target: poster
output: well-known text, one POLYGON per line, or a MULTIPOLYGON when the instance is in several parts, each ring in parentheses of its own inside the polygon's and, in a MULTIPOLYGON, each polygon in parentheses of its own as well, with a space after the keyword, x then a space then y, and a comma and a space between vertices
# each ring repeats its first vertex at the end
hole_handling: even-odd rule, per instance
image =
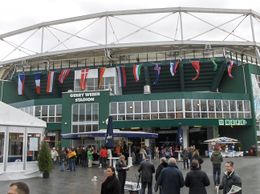
POLYGON ((35 138, 36 137, 32 137, 30 138, 29 139, 29 151, 38 151, 39 147, 39 142, 37 137, 35 138))

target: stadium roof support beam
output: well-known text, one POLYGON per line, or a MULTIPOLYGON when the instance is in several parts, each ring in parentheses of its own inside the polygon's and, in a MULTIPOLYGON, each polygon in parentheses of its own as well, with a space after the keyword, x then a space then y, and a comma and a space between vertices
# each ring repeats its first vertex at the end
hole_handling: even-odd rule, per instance
POLYGON ((206 8, 184 7, 172 7, 170 8, 162 8, 148 9, 128 10, 110 11, 97 13, 68 18, 46 22, 44 22, 16 30, 6 33, 0 35, 0 39, 4 39, 4 38, 36 29, 41 29, 39 28, 45 27, 73 22, 81 21, 95 18, 99 18, 113 16, 133 15, 142 14, 153 14, 157 13, 182 12, 204 13, 228 14, 240 14, 251 15, 259 19, 260 19, 260 14, 250 9, 232 9, 210 8, 206 8))

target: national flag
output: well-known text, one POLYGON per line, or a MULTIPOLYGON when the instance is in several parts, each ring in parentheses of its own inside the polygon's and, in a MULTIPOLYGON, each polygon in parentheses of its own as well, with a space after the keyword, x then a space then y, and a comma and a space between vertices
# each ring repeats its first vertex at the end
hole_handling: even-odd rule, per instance
POLYGON ((191 79, 194 80, 198 79, 198 78, 200 74, 200 62, 198 61, 192 61, 192 63, 191 61, 192 65, 196 72, 196 76, 191 79))
POLYGON ((63 84, 64 81, 68 76, 71 70, 69 69, 63 69, 60 74, 58 78, 58 79, 61 85, 62 84, 63 84))
POLYGON ((155 74, 156 78, 154 82, 153 81, 153 85, 156 85, 159 81, 161 69, 161 65, 159 64, 155 64, 154 67, 155 74))
POLYGON ((141 72, 141 66, 143 65, 140 65, 134 64, 133 71, 133 73, 135 81, 139 81, 140 76, 141 72))
POLYGON ((180 146, 183 146, 183 130, 180 126, 177 131, 177 139, 178 137, 177 141, 180 146))
POLYGON ((89 69, 87 68, 85 69, 81 69, 81 73, 80 86, 81 90, 85 90, 86 88, 86 81, 89 69))
POLYGON ((113 133, 113 123, 112 116, 109 116, 107 124, 107 130, 105 138, 105 146, 108 148, 114 148, 114 144, 113 133))
POLYGON ((232 69, 234 65, 234 61, 230 60, 229 59, 227 68, 228 72, 228 76, 233 79, 232 73, 232 69))
POLYGON ((24 93, 24 89, 25 75, 24 73, 19 73, 18 76, 18 89, 17 87, 18 91, 18 95, 23 95, 24 93))
POLYGON ((46 93, 52 93, 53 92, 53 88, 54 76, 55 72, 53 71, 49 71, 48 76, 47 82, 46 93))
POLYGON ((214 67, 213 65, 213 71, 216 71, 218 67, 218 65, 215 61, 214 58, 212 58, 209 60, 213 63, 214 67))
POLYGON ((118 87, 126 87, 126 75, 125 66, 120 66, 122 67, 116 67, 117 75, 118 83, 118 87))
POLYGON ((98 88, 101 89, 102 84, 103 86, 104 79, 103 79, 106 68, 107 67, 102 67, 98 69, 98 88))
POLYGON ((170 62, 170 72, 173 77, 176 73, 180 63, 180 61, 176 61, 176 63, 170 62))
POLYGON ((38 72, 34 74, 35 84, 35 92, 38 94, 42 93, 41 92, 40 82, 41 80, 40 81, 41 75, 41 74, 42 73, 38 72))

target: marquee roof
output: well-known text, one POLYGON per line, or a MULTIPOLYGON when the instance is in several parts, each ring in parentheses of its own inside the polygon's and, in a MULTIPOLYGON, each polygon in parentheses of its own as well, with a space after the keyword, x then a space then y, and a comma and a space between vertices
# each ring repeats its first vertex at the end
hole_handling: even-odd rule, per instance
POLYGON ((18 109, 4 103, 0 101, 0 126, 14 126, 37 127, 46 128, 46 122, 30 115, 18 109))

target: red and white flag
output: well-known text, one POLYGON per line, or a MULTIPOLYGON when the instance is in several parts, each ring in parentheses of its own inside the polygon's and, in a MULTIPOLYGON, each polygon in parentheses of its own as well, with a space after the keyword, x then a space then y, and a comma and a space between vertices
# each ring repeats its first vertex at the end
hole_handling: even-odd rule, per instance
POLYGON ((53 87, 54 77, 54 73, 56 72, 52 71, 49 71, 48 76, 47 82, 46 93, 52 93, 53 91, 53 87))
POLYGON ((58 79, 61 85, 62 84, 63 84, 64 81, 68 76, 71 70, 69 69, 63 69, 60 74, 58 79))
POLYGON ((41 74, 42 73, 38 72, 34 74, 35 82, 35 92, 38 94, 42 93, 41 92, 40 81, 41 81, 40 77, 41 79, 41 74))
POLYGON ((81 90, 85 90, 86 88, 86 80, 88 73, 89 69, 87 68, 85 69, 81 69, 81 73, 80 86, 81 90))

